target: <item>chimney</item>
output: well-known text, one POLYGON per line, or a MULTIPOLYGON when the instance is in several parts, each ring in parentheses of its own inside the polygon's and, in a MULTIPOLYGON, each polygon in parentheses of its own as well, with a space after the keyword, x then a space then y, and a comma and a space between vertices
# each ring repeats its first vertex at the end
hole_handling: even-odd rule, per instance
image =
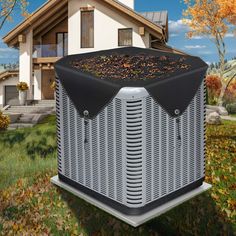
POLYGON ((134 1, 136 0, 120 0, 117 2, 123 3, 121 4, 125 5, 134 10, 134 1))

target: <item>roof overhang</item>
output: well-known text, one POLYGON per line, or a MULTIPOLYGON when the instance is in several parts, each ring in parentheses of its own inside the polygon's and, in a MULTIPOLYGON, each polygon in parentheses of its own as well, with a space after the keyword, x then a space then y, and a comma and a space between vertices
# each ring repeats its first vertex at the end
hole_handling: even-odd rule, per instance
MULTIPOLYGON (((62 9, 67 8, 68 0, 49 0, 26 19, 12 30, 8 34, 3 37, 3 41, 10 46, 14 47, 18 45, 18 36, 26 32, 30 29, 36 30, 38 26, 39 27, 46 21, 52 17, 62 9)), ((136 12, 132 9, 124 5, 117 1, 113 0, 100 0, 100 2, 108 5, 114 9, 124 14, 128 17, 135 21, 142 26, 146 27, 151 34, 157 38, 162 42, 166 42, 168 38, 166 36, 165 29, 160 25, 155 24, 155 23, 136 12)))
POLYGON ((19 75, 19 71, 17 70, 7 70, 9 71, 5 71, 1 73, 0 74, 0 82, 6 80, 10 78, 15 77, 19 75))
POLYGON ((18 43, 18 36, 30 29, 35 29, 45 22, 48 19, 66 6, 67 8, 67 0, 50 0, 47 2, 39 8, 21 23, 18 25, 6 35, 3 38, 3 42, 9 45, 10 46, 16 46, 18 43))

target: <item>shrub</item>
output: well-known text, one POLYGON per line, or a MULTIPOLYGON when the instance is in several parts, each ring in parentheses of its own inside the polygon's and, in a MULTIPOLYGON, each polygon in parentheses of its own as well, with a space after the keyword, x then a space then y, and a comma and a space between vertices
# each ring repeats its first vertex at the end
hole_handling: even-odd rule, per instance
POLYGON ((0 110, 0 131, 5 130, 7 129, 10 123, 10 119, 9 116, 3 115, 3 114, 0 110))
POLYGON ((20 91, 25 91, 29 89, 28 84, 25 82, 20 82, 16 85, 19 92, 20 91))
POLYGON ((231 114, 236 114, 236 103, 231 103, 233 104, 227 104, 226 107, 227 111, 231 114))
POLYGON ((236 80, 235 80, 231 82, 228 87, 225 93, 224 98, 224 103, 227 104, 236 103, 236 80))
POLYGON ((220 94, 220 90, 222 86, 221 81, 219 76, 215 75, 208 75, 206 78, 206 84, 208 95, 208 100, 209 104, 215 105, 217 102, 218 98, 220 94))

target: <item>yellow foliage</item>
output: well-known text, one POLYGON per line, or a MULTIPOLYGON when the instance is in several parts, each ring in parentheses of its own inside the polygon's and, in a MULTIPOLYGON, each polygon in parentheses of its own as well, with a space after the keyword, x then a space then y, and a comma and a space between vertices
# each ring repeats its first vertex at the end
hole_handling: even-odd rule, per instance
POLYGON ((0 112, 0 132, 2 130, 6 130, 8 127, 10 123, 10 118, 7 116, 2 114, 1 110, 0 112))
POLYGON ((195 35, 208 35, 214 37, 220 38, 225 36, 229 29, 229 24, 236 25, 236 0, 196 0, 192 3, 194 1, 188 0, 184 0, 184 1, 188 8, 184 13, 184 16, 189 20, 185 20, 186 24, 190 25, 191 31, 186 35, 191 38, 195 35))
POLYGON ((25 82, 19 82, 16 86, 18 91, 25 91, 29 89, 28 84, 25 82))

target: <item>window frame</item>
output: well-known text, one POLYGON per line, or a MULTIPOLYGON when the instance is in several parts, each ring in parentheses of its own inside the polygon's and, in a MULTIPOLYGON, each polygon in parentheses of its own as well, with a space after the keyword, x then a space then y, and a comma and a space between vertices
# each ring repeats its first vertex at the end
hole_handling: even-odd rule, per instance
POLYGON ((118 47, 126 47, 133 46, 133 28, 119 28, 118 31, 118 47), (131 30, 131 44, 130 45, 126 45, 120 44, 120 31, 122 31, 123 30, 131 30))
POLYGON ((69 55, 68 54, 68 44, 67 47, 67 55, 66 55, 65 50, 66 46, 65 48, 65 36, 67 33, 67 41, 69 36, 68 33, 69 32, 64 32, 66 31, 62 32, 56 32, 56 53, 58 57, 58 47, 57 49, 58 45, 58 42, 59 44, 58 39, 58 35, 61 34, 63 35, 63 41, 62 41, 63 43, 62 47, 63 53, 63 57, 69 55))
POLYGON ((95 46, 95 29, 94 31, 95 25, 94 9, 87 9, 85 10, 81 10, 80 19, 81 23, 80 28, 80 47, 84 49, 89 48, 94 48, 95 46), (84 46, 83 44, 82 29, 83 19, 82 21, 83 15, 84 12, 89 12, 93 13, 93 22, 92 20, 93 28, 93 34, 92 45, 90 46, 84 46))

